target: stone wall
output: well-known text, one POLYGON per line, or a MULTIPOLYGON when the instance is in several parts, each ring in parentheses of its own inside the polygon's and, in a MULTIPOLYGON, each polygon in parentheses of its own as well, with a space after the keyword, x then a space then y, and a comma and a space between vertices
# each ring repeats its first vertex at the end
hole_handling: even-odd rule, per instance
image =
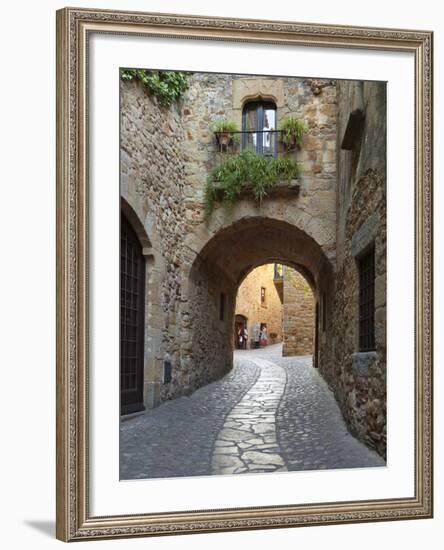
POLYGON ((253 330, 255 325, 259 326, 263 323, 267 325, 268 341, 271 344, 282 342, 282 306, 280 298, 274 282, 274 264, 267 264, 256 268, 248 274, 239 287, 237 295, 235 313, 246 317, 247 321, 247 329, 249 333, 249 340, 248 347, 250 347, 253 330), (265 290, 265 301, 261 303, 261 290, 262 286, 265 290))
POLYGON ((122 208, 143 244, 147 268, 146 272, 144 402, 146 407, 153 407, 161 401, 190 393, 199 387, 220 377, 231 369, 231 323, 233 314, 236 285, 221 271, 196 261, 198 255, 185 246, 183 238, 190 229, 186 206, 186 187, 187 159, 183 147, 186 131, 180 104, 165 108, 137 82, 121 82, 121 186, 122 208), (172 363, 172 381, 163 384, 164 361, 172 363), (220 319, 220 297, 223 293, 226 302, 224 319, 220 319))
MULTIPOLYGON (((283 263, 298 270, 309 282, 318 313, 318 336, 313 361, 333 389, 351 430, 383 455, 385 448, 385 93, 385 84, 196 73, 189 75, 189 89, 180 103, 164 108, 137 82, 121 82, 121 184, 122 206, 142 242, 147 265, 145 353, 145 406, 190 392, 226 373, 232 366, 233 323, 237 286, 253 268, 266 263, 283 263), (220 118, 233 119, 241 127, 242 107, 246 101, 260 98, 276 102, 278 122, 288 115, 302 117, 308 129, 300 149, 290 154, 303 165, 297 190, 284 196, 272 193, 260 203, 245 195, 230 209, 218 204, 212 215, 205 220, 203 194, 209 171, 222 159, 211 127, 220 118), (358 347, 358 287, 357 258, 370 241, 376 244, 376 349, 371 354, 361 354, 358 347), (167 358, 173 364, 173 381, 162 385, 163 362, 167 358)), ((307 331, 304 348, 294 348, 306 353, 311 344, 307 331)), ((302 329, 286 326, 287 334, 302 329)))
POLYGON ((121 82, 121 185, 122 205, 141 228, 139 237, 143 242, 147 265, 145 353, 145 406, 152 406, 162 400, 188 393, 221 376, 231 368, 232 338, 235 297, 239 283, 254 266, 274 261, 301 266, 309 272, 318 288, 325 284, 325 273, 331 278, 336 254, 335 240, 336 226, 335 156, 336 138, 336 87, 333 81, 320 81, 320 87, 309 80, 195 73, 189 76, 189 89, 180 103, 164 108, 137 82, 121 82), (259 204, 248 197, 242 198, 230 212, 220 205, 208 221, 204 219, 203 192, 209 170, 221 161, 212 128, 218 118, 234 119, 240 126, 243 102, 260 97, 276 101, 278 122, 288 115, 301 116, 309 127, 302 147, 294 155, 303 165, 299 191, 288 197, 271 196, 259 204), (226 231, 245 221, 257 224, 249 243, 242 225, 236 238, 226 237, 226 231), (162 384, 163 365, 165 358, 172 362, 173 376, 171 383, 162 384), (222 294, 226 303, 224 320, 220 320, 220 302, 222 294), (262 239, 258 239, 269 221, 275 224, 262 239))
POLYGON ((384 83, 366 83, 338 82, 338 187, 337 278, 334 305, 335 322, 334 361, 329 368, 323 367, 322 371, 331 384, 352 432, 384 456, 386 451, 386 112, 386 87, 384 83), (368 352, 359 352, 359 284, 358 257, 374 244, 375 250, 375 350, 368 352), (361 128, 353 140, 351 149, 341 150, 341 145, 350 128, 350 115, 353 110, 362 112, 361 128))
POLYGON ((250 77, 241 75, 224 75, 204 73, 194 73, 189 79, 190 87, 183 101, 181 112, 184 131, 182 150, 185 168, 184 189, 184 205, 186 209, 187 230, 193 249, 196 236, 200 243, 202 230, 208 228, 211 237, 219 230, 239 217, 250 216, 259 212, 265 217, 288 219, 298 227, 302 229, 320 244, 329 260, 335 262, 336 214, 336 86, 334 81, 317 81, 294 78, 250 77), (215 122, 223 117, 232 120, 242 127, 242 108, 245 101, 261 98, 274 101, 277 107, 277 126, 287 116, 301 117, 308 124, 301 148, 289 155, 302 164, 299 193, 284 197, 273 196, 271 200, 265 200, 261 207, 249 197, 238 201, 234 212, 228 212, 222 207, 218 208, 206 225, 204 221, 203 193, 209 171, 223 160, 212 129, 215 122), (198 227, 199 235, 194 234, 198 227))
MULTIPOLYGON (((165 354, 169 353, 174 363, 178 364, 180 360, 180 327, 178 323, 179 304, 181 299, 180 268, 183 262, 181 251, 177 246, 177 235, 184 232, 185 209, 182 201, 185 172, 181 149, 184 133, 180 110, 174 106, 167 110, 159 107, 156 99, 146 93, 142 85, 136 82, 121 82, 121 193, 125 213, 130 212, 139 220, 142 229, 138 231, 139 240, 145 239, 144 254, 147 260, 145 318, 145 355, 144 398, 146 406, 151 406, 166 396, 161 384, 162 368, 165 354)), ((132 226, 137 230, 138 226, 133 221, 132 226)))
POLYGON ((183 300, 181 310, 181 322, 182 330, 180 336, 181 353, 180 358, 180 378, 173 379, 174 387, 170 389, 170 396, 192 393, 197 388, 218 379, 229 371, 232 367, 233 326, 235 288, 232 282, 217 268, 211 268, 198 258, 193 266, 188 283, 182 286, 187 289, 187 299, 183 300))
MULTIPOLYGON (((184 202, 186 210, 186 230, 184 243, 188 250, 204 258, 206 262, 217 266, 236 286, 253 267, 269 262, 284 263, 302 270, 310 278, 316 293, 333 295, 336 254, 336 85, 335 81, 290 78, 250 77, 239 75, 194 74, 190 79, 190 88, 183 101, 182 112, 186 138, 183 145, 185 168, 184 202), (261 98, 274 101, 277 107, 277 123, 287 116, 301 117, 308 126, 301 148, 290 155, 303 166, 297 192, 283 196, 273 193, 259 204, 249 196, 241 197, 230 210, 219 204, 209 219, 204 219, 203 192, 209 171, 222 160, 212 128, 217 119, 227 118, 235 121, 241 129, 242 107, 246 101, 261 98), (286 225, 282 230, 268 231, 267 222, 286 225), (246 225, 252 235, 246 236, 246 225)), ((319 342, 314 363, 331 361, 333 326, 328 326, 319 342)), ((230 361, 231 350, 225 350, 226 362, 230 361)))
POLYGON ((315 307, 315 303, 312 291, 309 285, 302 275, 292 269, 284 267, 283 290, 283 356, 304 355, 312 355, 314 351, 315 307))

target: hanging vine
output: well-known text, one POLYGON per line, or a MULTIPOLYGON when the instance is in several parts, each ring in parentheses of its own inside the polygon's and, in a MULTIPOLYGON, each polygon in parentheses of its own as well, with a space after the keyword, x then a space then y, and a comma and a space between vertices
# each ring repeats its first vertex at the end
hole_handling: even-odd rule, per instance
POLYGON ((158 99, 160 104, 164 107, 169 107, 172 103, 180 100, 188 88, 187 74, 182 72, 174 71, 153 71, 142 69, 125 69, 121 71, 121 80, 128 81, 138 80, 143 84, 150 94, 154 95, 158 99))
POLYGON ((222 202, 228 205, 234 204, 244 190, 248 189, 252 191, 254 198, 260 202, 277 183, 282 180, 292 180, 300 175, 301 168, 299 163, 287 158, 268 159, 251 151, 247 150, 238 155, 231 157, 210 172, 205 189, 205 208, 207 216, 212 213, 218 193, 222 193, 222 202))

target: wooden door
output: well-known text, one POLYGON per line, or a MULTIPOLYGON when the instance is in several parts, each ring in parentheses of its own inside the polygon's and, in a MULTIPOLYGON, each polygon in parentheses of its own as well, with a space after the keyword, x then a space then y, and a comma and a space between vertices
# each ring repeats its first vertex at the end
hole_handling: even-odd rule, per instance
POLYGON ((145 262, 142 252, 142 247, 133 229, 122 213, 121 217, 120 282, 120 376, 121 414, 127 414, 139 411, 144 409, 143 400, 144 343, 144 314, 145 292, 145 262))

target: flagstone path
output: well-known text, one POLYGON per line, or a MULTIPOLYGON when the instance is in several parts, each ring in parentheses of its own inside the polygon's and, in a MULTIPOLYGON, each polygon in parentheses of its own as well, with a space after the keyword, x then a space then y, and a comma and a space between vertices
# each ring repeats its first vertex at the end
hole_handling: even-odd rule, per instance
POLYGON ((286 471, 385 466, 385 461, 374 451, 368 448, 349 433, 333 395, 317 370, 313 368, 311 356, 282 357, 280 344, 263 349, 234 352, 234 369, 223 378, 198 390, 188 397, 182 397, 165 403, 139 416, 122 421, 120 429, 120 479, 132 479, 255 473, 286 471))

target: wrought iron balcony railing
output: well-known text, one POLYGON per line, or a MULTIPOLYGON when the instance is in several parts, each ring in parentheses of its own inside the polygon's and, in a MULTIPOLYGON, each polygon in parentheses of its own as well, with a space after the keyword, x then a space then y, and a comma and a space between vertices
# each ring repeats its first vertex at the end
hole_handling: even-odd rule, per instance
POLYGON ((290 153, 293 149, 286 146, 281 138, 282 130, 263 130, 261 131, 220 131, 214 132, 216 140, 219 146, 220 153, 213 156, 206 188, 207 205, 212 204, 216 201, 232 203, 234 198, 253 198, 258 201, 271 196, 287 197, 299 194, 300 186, 301 163, 296 161, 290 153), (281 150, 283 155, 277 155, 281 150))
POLYGON ((286 154, 295 149, 295 148, 284 143, 282 138, 283 132, 280 130, 269 130, 265 129, 260 131, 233 131, 225 132, 221 131, 215 132, 216 140, 220 153, 226 153, 237 154, 246 150, 250 150, 266 157, 275 158, 282 154, 286 154))

